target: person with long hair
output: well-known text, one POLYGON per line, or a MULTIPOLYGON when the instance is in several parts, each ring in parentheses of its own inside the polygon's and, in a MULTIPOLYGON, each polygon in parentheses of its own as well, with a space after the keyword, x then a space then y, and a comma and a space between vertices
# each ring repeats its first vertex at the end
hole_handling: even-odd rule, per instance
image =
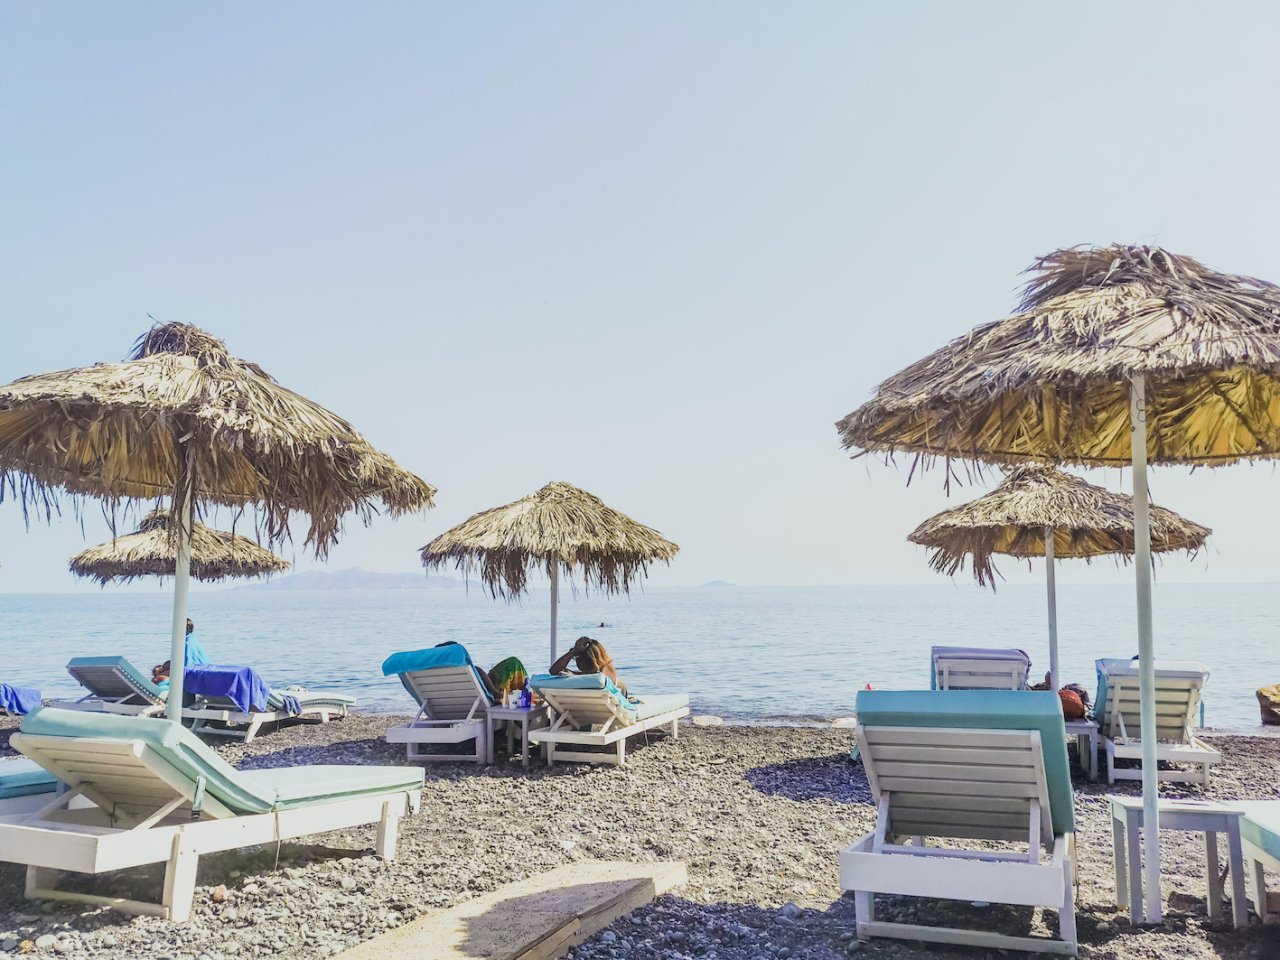
POLYGON ((626 691, 625 685, 617 672, 613 661, 603 644, 596 640, 587 636, 580 636, 572 648, 553 663, 549 672, 555 674, 570 672, 582 675, 601 674, 610 679, 625 695, 626 691), (570 663, 574 663, 574 668, 570 669, 570 663))

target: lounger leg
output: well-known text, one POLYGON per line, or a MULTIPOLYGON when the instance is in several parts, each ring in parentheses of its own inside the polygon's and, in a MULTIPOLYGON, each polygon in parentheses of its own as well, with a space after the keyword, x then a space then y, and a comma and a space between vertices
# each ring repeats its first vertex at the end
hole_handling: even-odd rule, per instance
POLYGON ((673 721, 672 726, 672 739, 678 739, 679 733, 679 717, 673 721))
POLYGON ((189 845, 183 844, 184 836, 180 833, 174 836, 171 855, 166 867, 163 904, 168 912, 168 919, 174 922, 184 922, 189 919, 193 900, 199 854, 189 845))
POLYGON ((1071 946, 1071 955, 1076 956, 1077 939, 1076 920, 1074 904, 1073 857, 1069 855, 1063 859, 1064 883, 1064 898, 1059 913, 1059 931, 1061 939, 1071 946))
POLYGON ((1120 818, 1112 817, 1113 837, 1113 851, 1115 882, 1115 893, 1117 905, 1122 909, 1128 907, 1128 884, 1124 821, 1120 818))
POLYGON ((247 744, 253 740, 261 726, 262 722, 260 718, 255 717, 250 723, 245 734, 245 743, 247 744))
POLYGON ((1114 753, 1109 740, 1106 747, 1107 762, 1107 780, 1108 784, 1114 784, 1115 780, 1114 753))
POLYGON ((1208 902, 1207 906, 1209 918, 1213 920, 1221 920, 1223 892, 1219 870, 1218 843, 1217 833, 1206 829, 1205 835, 1208 902))
POLYGON ((1228 827, 1229 868, 1232 892, 1232 908, 1233 922, 1236 929, 1248 926, 1248 905, 1243 866, 1243 853, 1238 820, 1231 820, 1228 827))
MULTIPOLYGON (((1142 858, 1138 825, 1139 810, 1126 811, 1126 839, 1130 895, 1129 900, 1129 908, 1131 923, 1137 925, 1142 922, 1144 914, 1143 907, 1143 885, 1142 858)), ((1160 897, 1160 891, 1151 891, 1154 896, 1160 897)))
POLYGON ((546 753, 546 757, 548 768, 553 768, 555 764, 555 746, 554 742, 546 742, 545 745, 546 753))
POLYGON ((874 892, 868 891, 854 891, 855 907, 858 939, 865 941, 870 940, 870 935, 864 932, 864 925, 872 923, 875 919, 874 900, 874 892))
POLYGON ((1254 859, 1251 863, 1255 895, 1255 910, 1260 920, 1266 921, 1268 907, 1268 895, 1266 886, 1264 865, 1260 860, 1254 859))
POLYGON ((379 824, 375 849, 376 855, 386 862, 394 859, 397 844, 399 816, 397 803, 402 802, 398 800, 388 800, 383 805, 382 819, 379 824))
POLYGON ((617 764, 622 767, 625 764, 626 756, 626 737, 617 740, 617 764))
POLYGON ((26 874, 25 889, 25 896, 29 899, 41 899, 41 893, 54 890, 62 874, 60 870, 44 867, 28 866, 26 874))

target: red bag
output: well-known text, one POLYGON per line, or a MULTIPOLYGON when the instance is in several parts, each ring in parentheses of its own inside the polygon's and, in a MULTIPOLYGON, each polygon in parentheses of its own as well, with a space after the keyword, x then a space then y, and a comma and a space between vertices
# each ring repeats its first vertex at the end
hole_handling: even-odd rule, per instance
POLYGON ((1065 720, 1072 720, 1083 719, 1087 713, 1085 705, 1077 693, 1067 689, 1061 689, 1059 695, 1065 720))

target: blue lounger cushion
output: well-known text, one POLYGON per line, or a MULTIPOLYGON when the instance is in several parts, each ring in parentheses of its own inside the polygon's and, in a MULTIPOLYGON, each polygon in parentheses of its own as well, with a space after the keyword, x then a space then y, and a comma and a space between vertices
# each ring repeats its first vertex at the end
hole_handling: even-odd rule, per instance
POLYGON ((408 679, 407 674, 447 667, 470 666, 478 681, 482 690, 488 691, 486 680, 472 661, 467 649, 459 643, 450 643, 439 646, 411 651, 398 652, 388 657, 382 664, 383 676, 399 675, 403 686, 418 701, 418 694, 408 679))
POLYGON ((0 760, 0 799, 5 799, 54 792, 58 784, 57 778, 30 759, 0 760))
POLYGON ((1050 691, 963 690, 959 691, 904 691, 864 690, 858 692, 856 706, 857 722, 864 727, 886 727, 1012 730, 1039 731, 1043 753, 1053 829, 1056 835, 1074 830, 1073 797, 1061 703, 1057 694, 1050 691))
POLYGON ((1243 809, 1245 814, 1241 822, 1241 837, 1276 859, 1280 859, 1280 800, 1235 802, 1230 805, 1243 809))
POLYGON ((203 777, 207 794, 238 814, 257 814, 346 798, 420 788, 424 780, 422 770, 410 767, 376 766, 309 766, 242 772, 229 765, 216 752, 183 726, 153 718, 97 713, 44 707, 29 714, 22 723, 21 732, 29 735, 142 741, 167 763, 174 774, 196 785, 203 777))

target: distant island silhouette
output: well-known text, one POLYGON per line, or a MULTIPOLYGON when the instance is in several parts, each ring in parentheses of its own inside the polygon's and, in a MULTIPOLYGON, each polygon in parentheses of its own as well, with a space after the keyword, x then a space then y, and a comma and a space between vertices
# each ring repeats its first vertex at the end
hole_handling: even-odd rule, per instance
POLYGON ((721 580, 712 580, 702 584, 703 587, 734 587, 736 584, 721 580))
POLYGON ((370 571, 357 568, 336 571, 310 570, 274 578, 260 582, 238 586, 237 590, 263 591, 336 590, 458 590, 465 587, 463 581, 448 577, 418 573, 397 573, 370 571))

